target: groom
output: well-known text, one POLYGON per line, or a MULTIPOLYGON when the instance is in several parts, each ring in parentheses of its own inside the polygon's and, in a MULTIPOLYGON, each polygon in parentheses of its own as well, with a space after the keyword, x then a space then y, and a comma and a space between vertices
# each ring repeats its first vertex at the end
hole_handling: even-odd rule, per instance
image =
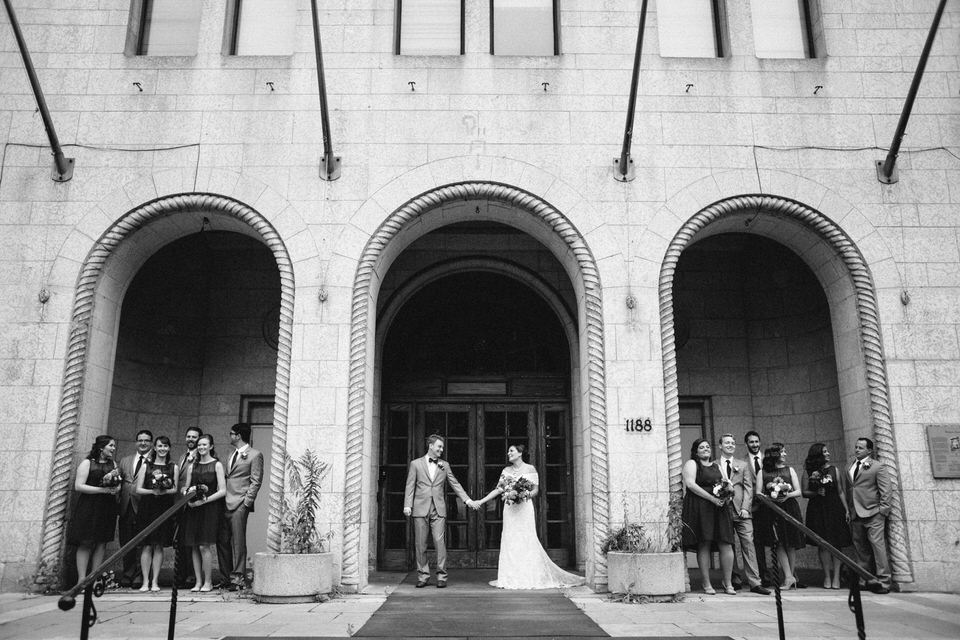
POLYGON ((447 580, 445 536, 446 515, 445 484, 449 484, 459 498, 469 506, 474 507, 474 502, 465 492, 449 467, 441 458, 444 448, 444 442, 441 436, 434 434, 427 437, 427 454, 410 462, 406 486, 403 512, 406 517, 413 516, 415 539, 415 552, 418 575, 417 588, 426 587, 429 581, 430 570, 426 555, 428 527, 432 534, 436 551, 437 571, 437 588, 445 588, 447 580))

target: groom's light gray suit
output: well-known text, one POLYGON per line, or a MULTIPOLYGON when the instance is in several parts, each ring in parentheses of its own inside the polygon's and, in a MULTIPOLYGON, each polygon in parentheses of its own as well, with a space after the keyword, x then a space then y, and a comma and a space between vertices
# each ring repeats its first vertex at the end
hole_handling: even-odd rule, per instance
POLYGON ((424 581, 429 578, 430 572, 426 554, 428 529, 432 532, 437 558, 437 582, 445 582, 447 578, 446 563, 445 528, 447 510, 445 498, 445 488, 448 483, 459 498, 465 502, 470 499, 452 472, 446 461, 439 459, 434 463, 430 462, 430 455, 411 460, 409 466, 404 503, 404 510, 410 509, 414 524, 416 561, 419 581, 424 581), (430 465, 437 465, 432 480, 430 476, 430 465))

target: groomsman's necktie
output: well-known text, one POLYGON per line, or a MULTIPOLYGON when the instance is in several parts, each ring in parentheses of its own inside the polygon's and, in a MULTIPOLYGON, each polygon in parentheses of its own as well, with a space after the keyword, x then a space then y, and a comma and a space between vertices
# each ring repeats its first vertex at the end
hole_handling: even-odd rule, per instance
POLYGON ((861 468, 861 461, 857 460, 853 476, 853 480, 856 481, 859 475, 861 468))
POLYGON ((138 475, 140 471, 144 461, 144 456, 140 455, 135 466, 134 477, 135 479, 138 475))
POLYGON ((754 464, 755 474, 759 474, 761 469, 761 465, 759 460, 759 456, 755 454, 754 459, 754 464))
POLYGON ((729 480, 732 476, 731 466, 731 462, 728 458, 728 460, 726 460, 726 467, 727 479, 729 480))
POLYGON ((231 457, 229 466, 228 473, 232 471, 236 463, 237 458, 239 453, 239 450, 235 450, 231 457))

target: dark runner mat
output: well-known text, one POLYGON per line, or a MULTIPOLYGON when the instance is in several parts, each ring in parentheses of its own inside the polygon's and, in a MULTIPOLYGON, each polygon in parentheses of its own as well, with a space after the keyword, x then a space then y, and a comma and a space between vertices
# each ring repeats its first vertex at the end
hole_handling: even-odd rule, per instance
POLYGON ((416 589, 416 573, 410 573, 380 608, 357 633, 354 637, 417 637, 450 638, 496 637, 503 638, 557 637, 605 638, 609 636, 596 623, 581 611, 557 589, 508 591, 491 588, 487 582, 496 578, 495 570, 455 570, 450 572, 447 589, 438 589, 434 579, 426 588, 416 589))

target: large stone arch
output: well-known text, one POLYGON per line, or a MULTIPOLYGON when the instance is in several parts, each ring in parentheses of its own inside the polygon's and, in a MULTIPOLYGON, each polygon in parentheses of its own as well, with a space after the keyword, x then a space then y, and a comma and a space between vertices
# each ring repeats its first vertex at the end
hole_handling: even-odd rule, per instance
POLYGON ((609 517, 608 465, 602 291, 597 265, 582 235, 556 208, 531 193, 512 186, 490 181, 466 181, 433 188, 409 200, 386 217, 367 240, 357 265, 352 298, 344 496, 342 583, 349 588, 361 585, 366 559, 363 553, 363 488, 364 458, 369 447, 375 355, 376 298, 383 267, 399 252, 398 244, 454 220, 425 221, 427 215, 449 203, 482 200, 501 204, 524 214, 516 218, 486 217, 478 210, 473 219, 488 219, 514 226, 540 239, 558 258, 567 270, 578 296, 578 316, 581 382, 590 448, 589 489, 591 495, 588 567, 592 566, 593 583, 606 584, 606 567, 599 543, 607 532, 609 517))
MULTIPOLYGON (((44 514, 40 560, 51 567, 58 561, 63 543, 67 505, 84 402, 92 384, 103 384, 102 374, 91 384, 91 368, 99 366, 92 359, 105 357, 102 352, 112 354, 99 326, 110 322, 97 317, 98 305, 119 305, 128 282, 154 250, 171 241, 197 231, 210 219, 220 222, 220 228, 244 234, 263 242, 275 257, 281 282, 280 325, 276 373, 273 453, 281 455, 286 446, 294 303, 294 280, 293 263, 283 240, 272 223, 260 212, 231 197, 206 193, 182 193, 159 197, 129 210, 106 228, 80 261, 76 260, 77 242, 65 244, 52 273, 64 272, 70 264, 80 262, 79 273, 75 284, 48 497, 44 514), (109 267, 118 264, 116 269, 126 280, 110 276, 109 267), (98 339, 105 350, 91 347, 98 339), (139 244, 132 240, 138 232, 142 240, 139 244)), ((278 522, 283 479, 281 465, 276 465, 270 476, 270 528, 268 542, 271 549, 279 549, 279 530, 273 523, 278 522)), ((105 214, 99 207, 92 219, 102 220, 105 214)))
POLYGON ((793 249, 809 265, 824 287, 833 313, 840 300, 846 300, 848 314, 857 319, 852 331, 858 343, 859 360, 854 366, 869 402, 869 415, 864 417, 872 424, 879 457, 893 472, 896 487, 888 531, 891 563, 895 581, 913 582, 893 429, 875 286, 869 266, 854 241, 834 222, 818 211, 802 203, 783 197, 759 194, 729 197, 707 206, 683 223, 670 242, 660 269, 659 284, 659 303, 663 360, 668 459, 671 489, 679 490, 681 465, 677 370, 673 310, 673 280, 681 253, 690 244, 708 235, 732 231, 754 233, 773 239, 793 249), (831 268, 838 259, 843 266, 842 274, 831 268))

